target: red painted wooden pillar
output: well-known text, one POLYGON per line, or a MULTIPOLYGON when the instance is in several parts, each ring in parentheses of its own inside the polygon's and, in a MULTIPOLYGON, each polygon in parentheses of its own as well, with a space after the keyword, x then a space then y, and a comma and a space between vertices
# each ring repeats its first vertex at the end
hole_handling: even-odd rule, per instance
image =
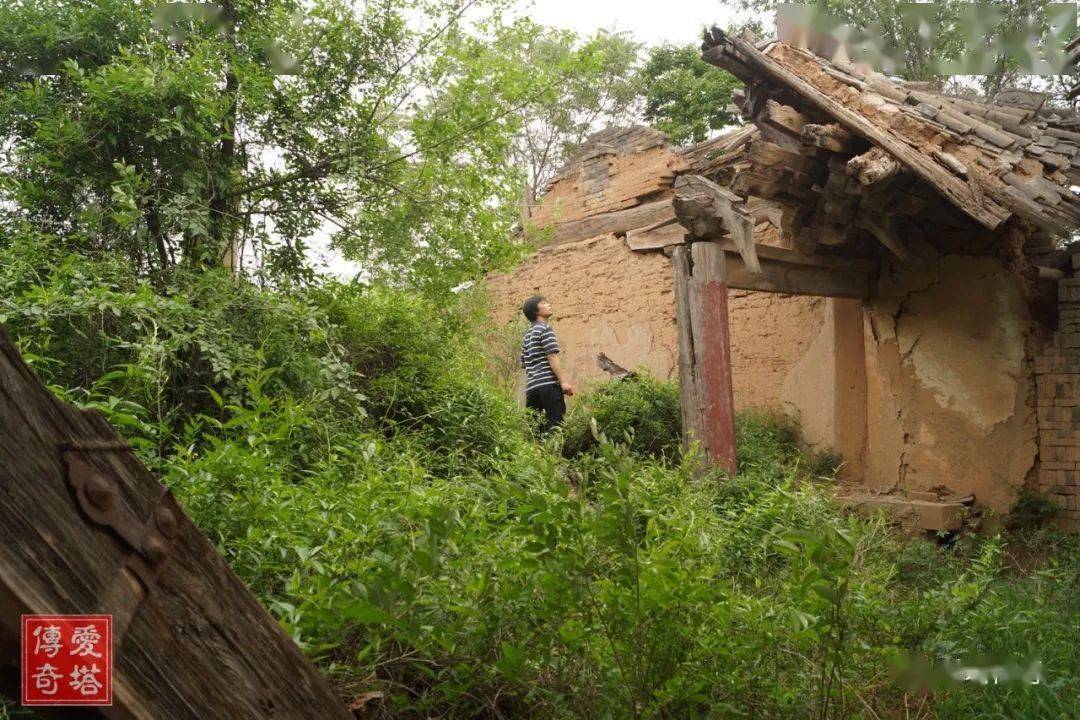
POLYGON ((679 330, 680 374, 684 411, 684 424, 688 442, 697 439, 708 460, 733 474, 738 470, 734 424, 734 409, 724 252, 716 242, 695 242, 690 249, 691 269, 685 248, 678 247, 673 257, 679 330))

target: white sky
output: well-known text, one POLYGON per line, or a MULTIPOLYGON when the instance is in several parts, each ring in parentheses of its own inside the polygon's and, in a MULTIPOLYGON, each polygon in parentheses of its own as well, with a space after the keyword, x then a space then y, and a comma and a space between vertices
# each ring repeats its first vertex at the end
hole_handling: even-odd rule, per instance
POLYGON ((516 12, 530 17, 542 24, 568 28, 582 35, 589 35, 599 29, 629 31, 636 40, 651 45, 669 42, 682 44, 699 42, 702 26, 716 24, 725 28, 742 14, 719 0, 653 0, 649 3, 638 0, 539 0, 534 2, 526 0, 518 3, 516 12))

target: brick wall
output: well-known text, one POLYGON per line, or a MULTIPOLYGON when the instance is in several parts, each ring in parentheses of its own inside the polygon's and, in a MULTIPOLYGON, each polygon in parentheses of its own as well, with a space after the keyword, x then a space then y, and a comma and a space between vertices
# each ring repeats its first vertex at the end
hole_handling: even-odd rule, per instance
POLYGON ((1065 525, 1074 530, 1080 529, 1080 277, 1061 279, 1058 290, 1059 326, 1051 344, 1035 360, 1039 438, 1039 455, 1038 488, 1059 506, 1065 525))

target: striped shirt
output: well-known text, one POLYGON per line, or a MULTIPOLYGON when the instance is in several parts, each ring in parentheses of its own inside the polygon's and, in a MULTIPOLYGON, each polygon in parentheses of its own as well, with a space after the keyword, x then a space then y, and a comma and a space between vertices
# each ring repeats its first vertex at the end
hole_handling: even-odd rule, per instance
POLYGON ((522 353, 521 360, 526 372, 526 392, 543 386, 560 384, 550 366, 547 355, 558 353, 559 349, 553 329, 545 323, 536 322, 526 331, 522 343, 522 353))

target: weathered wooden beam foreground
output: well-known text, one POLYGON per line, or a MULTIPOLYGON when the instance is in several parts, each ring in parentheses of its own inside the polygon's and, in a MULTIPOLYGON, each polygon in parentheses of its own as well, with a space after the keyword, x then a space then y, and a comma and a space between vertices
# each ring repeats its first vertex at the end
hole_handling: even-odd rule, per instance
POLYGON ((92 712, 63 707, 53 718, 99 717, 135 720, 349 719, 350 714, 324 679, 186 516, 169 493, 134 456, 99 413, 76 410, 55 398, 31 371, 5 333, 0 328, 0 678, 6 695, 19 697, 20 614, 114 614, 114 705, 92 712))
POLYGON ((708 460, 732 474, 738 470, 734 425, 734 410, 730 352, 730 339, 725 278, 725 252, 716 242, 698 242, 689 247, 682 245, 676 247, 673 254, 673 266, 676 294, 680 381, 684 424, 684 446, 698 440, 708 460))

